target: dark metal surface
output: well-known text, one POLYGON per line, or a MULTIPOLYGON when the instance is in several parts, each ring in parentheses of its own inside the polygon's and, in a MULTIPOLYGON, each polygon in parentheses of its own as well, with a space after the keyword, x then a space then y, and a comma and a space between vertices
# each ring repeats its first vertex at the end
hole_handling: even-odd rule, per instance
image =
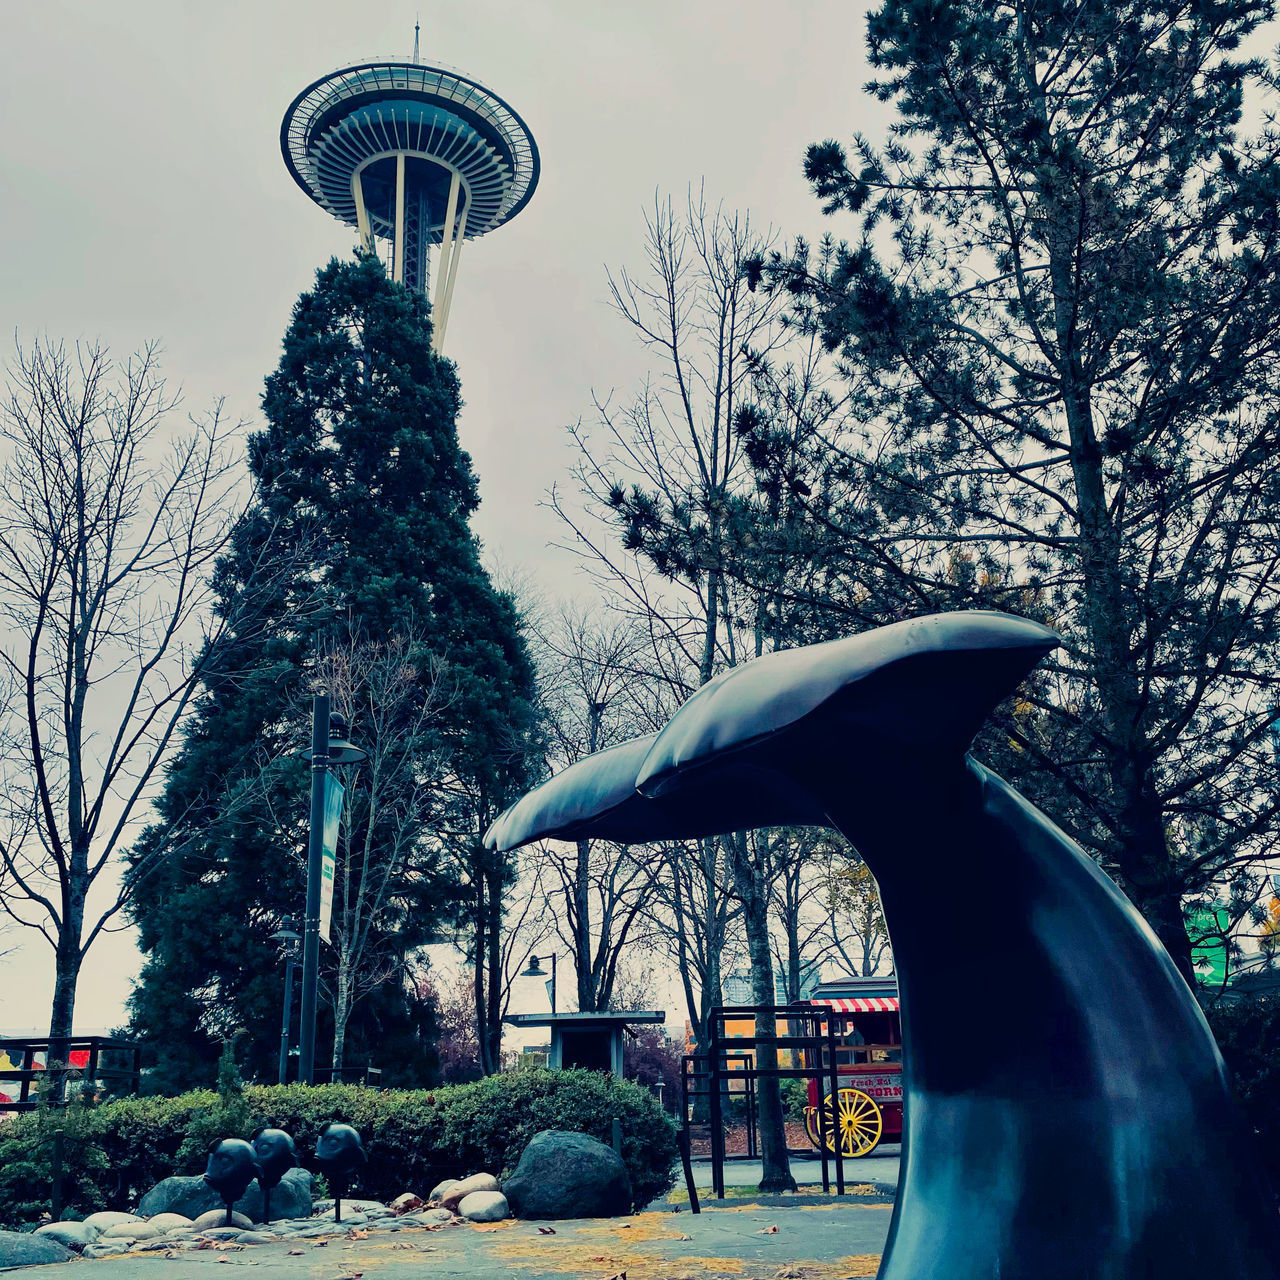
POLYGON ((263 1191, 264 1201, 263 1222, 271 1222, 270 1198, 271 1192, 289 1170, 297 1166, 298 1159, 293 1139, 287 1132, 274 1128, 259 1129, 252 1137, 252 1144, 259 1168, 258 1180, 263 1191))
POLYGON ((796 821, 795 811, 816 812, 853 842, 876 876, 892 934, 902 1004, 905 1114, 901 1179, 880 1280, 1198 1280, 1278 1274, 1280 1229, 1228 1091, 1221 1059, 1195 1000, 1150 929, 1124 896, 1050 820, 964 752, 983 718, 1058 641, 1045 627, 1004 615, 974 612, 913 620, 832 644, 772 655, 725 674, 695 695, 645 748, 628 794, 624 774, 641 752, 618 748, 604 787, 588 759, 522 800, 496 823, 489 836, 502 849, 561 832, 634 841, 796 821), (998 975, 1007 1033, 998 1044, 973 1036, 971 995, 998 975), (929 893, 962 877, 969 909, 925 910, 929 893))
POLYGON ((314 1160, 328 1181, 335 1203, 335 1220, 341 1221, 341 1200, 346 1197, 353 1173, 364 1166, 367 1160, 360 1135, 352 1126, 333 1121, 318 1136, 314 1160))
POLYGON ((232 1206, 261 1173, 253 1145, 242 1139, 223 1139, 211 1147, 203 1180, 220 1195, 226 1207, 226 1224, 231 1225, 232 1206))

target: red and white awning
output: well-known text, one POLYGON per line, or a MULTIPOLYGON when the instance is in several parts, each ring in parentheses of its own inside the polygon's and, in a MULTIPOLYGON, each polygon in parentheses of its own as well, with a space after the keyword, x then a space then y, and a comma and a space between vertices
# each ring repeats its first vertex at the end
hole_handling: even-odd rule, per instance
POLYGON ((860 1012, 892 1012, 900 1010, 898 997, 863 997, 841 998, 831 997, 829 998, 814 998, 811 1003, 828 1005, 837 1011, 853 1013, 860 1012))

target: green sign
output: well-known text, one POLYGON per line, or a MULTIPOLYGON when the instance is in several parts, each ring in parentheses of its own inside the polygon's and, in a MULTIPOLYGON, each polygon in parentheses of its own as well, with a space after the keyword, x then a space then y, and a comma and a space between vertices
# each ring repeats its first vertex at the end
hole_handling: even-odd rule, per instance
POLYGON ((325 773, 324 817, 322 847, 321 892, 319 935, 325 942, 329 942, 336 864, 336 852, 344 794, 343 787, 333 775, 325 773))
POLYGON ((1185 911, 1188 931, 1193 940, 1192 959, 1197 979, 1209 987, 1219 987, 1225 982, 1228 964, 1226 947, 1222 936, 1227 931, 1230 921, 1226 908, 1216 905, 1211 908, 1196 908, 1185 911))

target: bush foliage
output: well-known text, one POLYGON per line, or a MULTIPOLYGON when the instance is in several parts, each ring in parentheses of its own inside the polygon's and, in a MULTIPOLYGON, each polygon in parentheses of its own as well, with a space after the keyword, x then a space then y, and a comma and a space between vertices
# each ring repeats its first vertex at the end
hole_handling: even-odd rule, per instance
POLYGON ((1273 1194, 1280 1198, 1280 997, 1259 996, 1217 1005, 1206 1010, 1206 1014, 1230 1074, 1234 1091, 1242 1107, 1246 1121, 1255 1138, 1259 1162, 1269 1179, 1273 1194))
MULTIPOLYGON (((678 1154, 674 1126, 647 1090, 596 1072, 531 1070, 431 1090, 379 1091, 355 1085, 249 1087, 233 1095, 198 1090, 173 1098, 128 1098, 83 1111, 75 1132, 67 1134, 65 1197, 70 1208, 84 1212, 99 1208, 132 1209, 143 1192, 167 1175, 203 1173, 208 1143, 223 1137, 245 1137, 264 1124, 283 1128, 295 1138, 303 1165, 310 1167, 317 1136, 335 1118, 355 1126, 364 1139, 369 1162, 353 1194, 386 1200, 408 1189, 424 1196, 443 1178, 484 1170, 502 1177, 513 1170, 525 1145, 538 1130, 557 1128, 582 1132, 610 1144, 614 1117, 622 1124, 622 1157, 630 1173, 636 1207, 666 1192, 674 1183, 673 1166, 678 1154)), ((26 1114, 0 1123, 0 1222, 9 1228, 48 1209, 49 1175, 47 1156, 33 1146, 58 1112, 26 1114)))

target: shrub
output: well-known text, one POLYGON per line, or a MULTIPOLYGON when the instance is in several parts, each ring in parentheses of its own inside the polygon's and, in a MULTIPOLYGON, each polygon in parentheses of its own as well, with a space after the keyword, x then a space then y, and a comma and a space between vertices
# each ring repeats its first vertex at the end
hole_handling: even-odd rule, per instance
POLYGON ((1256 1141, 1256 1152, 1260 1166, 1268 1176, 1273 1194, 1280 1196, 1280 997, 1256 996, 1218 1004, 1205 1011, 1230 1074, 1234 1090, 1256 1141))
MULTIPOLYGON (((167 1175, 203 1173, 206 1146, 219 1137, 248 1137, 258 1126, 276 1126, 291 1133, 308 1168, 319 1132, 335 1118, 354 1125, 363 1137, 369 1162, 354 1192, 385 1200, 409 1189, 424 1195, 442 1178, 483 1170, 502 1176, 512 1171, 530 1137, 544 1128, 570 1129, 611 1144, 613 1118, 621 1121, 622 1156, 631 1177, 636 1207, 670 1189, 677 1152, 674 1127, 647 1089, 596 1072, 532 1070, 432 1090, 380 1091, 353 1085, 244 1087, 243 1091, 197 1091, 174 1098, 129 1098, 84 1111, 82 1130, 67 1139, 68 1158, 80 1161, 69 1206, 84 1211, 105 1207, 131 1210, 142 1193, 167 1175)), ((30 1193, 35 1183, 48 1187, 47 1156, 30 1153, 40 1117, 34 1112, 0 1124, 0 1220, 8 1226, 34 1219, 46 1204, 30 1193)))
POLYGON ((62 1216, 73 1219, 106 1206, 106 1197, 101 1185, 106 1171, 106 1156, 95 1146, 83 1141, 96 1116, 74 1095, 65 1109, 48 1108, 42 1091, 37 1109, 0 1122, 0 1225, 11 1228, 23 1223, 33 1223, 52 1210, 53 1157, 55 1133, 62 1132, 62 1201, 69 1208, 62 1216))

